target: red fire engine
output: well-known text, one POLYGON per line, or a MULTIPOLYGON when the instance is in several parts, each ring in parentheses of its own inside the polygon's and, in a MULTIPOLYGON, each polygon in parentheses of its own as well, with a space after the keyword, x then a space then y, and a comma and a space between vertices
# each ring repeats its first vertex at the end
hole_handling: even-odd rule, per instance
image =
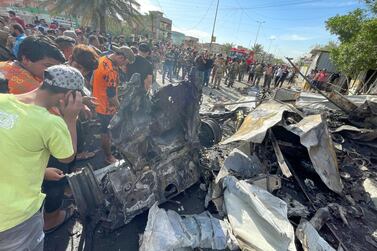
POLYGON ((228 59, 230 59, 245 60, 248 65, 255 62, 254 57, 254 51, 249 50, 245 49, 231 48, 230 52, 228 54, 228 59))

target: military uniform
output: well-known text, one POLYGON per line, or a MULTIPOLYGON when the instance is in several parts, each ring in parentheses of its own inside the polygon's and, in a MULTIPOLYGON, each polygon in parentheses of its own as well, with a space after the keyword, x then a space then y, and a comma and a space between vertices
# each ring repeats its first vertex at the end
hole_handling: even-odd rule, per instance
POLYGON ((227 71, 227 76, 228 82, 227 86, 232 88, 235 81, 237 74, 239 70, 239 67, 237 62, 231 62, 233 63, 229 64, 227 71))
POLYGON ((225 64, 223 60, 217 60, 217 62, 215 64, 216 69, 214 77, 214 88, 215 88, 219 89, 220 87, 221 80, 225 72, 226 68, 225 69, 225 64))
POLYGON ((246 74, 247 68, 247 64, 244 62, 242 62, 239 66, 238 76, 238 80, 239 82, 243 81, 244 77, 245 72, 246 74))

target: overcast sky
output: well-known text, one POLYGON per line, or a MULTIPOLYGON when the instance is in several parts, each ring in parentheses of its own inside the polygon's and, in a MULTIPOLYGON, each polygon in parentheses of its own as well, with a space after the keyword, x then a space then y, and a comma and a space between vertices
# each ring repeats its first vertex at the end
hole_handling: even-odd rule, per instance
MULTIPOLYGON (((220 2, 215 34, 219 43, 229 42, 247 47, 255 43, 258 21, 264 22, 261 27, 258 39, 265 49, 281 57, 284 56, 297 57, 306 53, 316 44, 325 44, 329 41, 337 40, 326 31, 325 22, 328 18, 339 14, 343 14, 362 6, 360 2, 355 0, 236 0, 220 0, 220 2)), ((160 10, 173 21, 173 30, 182 32, 199 38, 201 42, 209 42, 214 18, 217 0, 139 0, 142 12, 153 10, 160 10)))

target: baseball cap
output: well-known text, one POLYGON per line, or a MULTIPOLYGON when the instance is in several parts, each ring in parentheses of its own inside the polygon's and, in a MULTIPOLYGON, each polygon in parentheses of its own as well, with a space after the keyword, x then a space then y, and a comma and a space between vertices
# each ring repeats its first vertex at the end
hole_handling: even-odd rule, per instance
POLYGON ((115 46, 112 46, 112 49, 115 53, 120 54, 127 58, 130 63, 132 64, 135 60, 135 56, 132 50, 127 46, 123 46, 119 47, 115 46))
POLYGON ((80 72, 80 71, 75 68, 72 67, 67 65, 56 65, 54 66, 48 67, 44 72, 44 76, 43 83, 45 84, 71 90, 79 90, 79 91, 83 90, 84 84, 84 78, 80 72))
POLYGON ((67 36, 73 38, 73 39, 77 39, 77 37, 76 33, 72 30, 65 30, 63 33, 64 36, 67 36))

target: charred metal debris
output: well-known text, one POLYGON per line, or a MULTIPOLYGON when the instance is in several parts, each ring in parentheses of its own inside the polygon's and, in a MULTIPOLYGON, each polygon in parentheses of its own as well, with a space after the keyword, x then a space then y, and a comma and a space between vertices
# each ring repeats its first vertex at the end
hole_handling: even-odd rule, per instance
POLYGON ((251 99, 247 97, 234 104, 216 105, 214 111, 199 112, 202 95, 201 89, 189 81, 163 87, 151 97, 145 94, 136 75, 127 86, 121 108, 110 124, 115 147, 124 159, 119 163, 95 170, 89 167, 68 177, 80 214, 84 217, 90 217, 105 227, 115 229, 131 221, 134 216, 150 208, 147 226, 140 243, 140 250, 190 250, 197 248, 222 250, 375 250, 377 246, 377 183, 376 179, 377 145, 377 99, 372 96, 329 96, 284 89, 279 89, 269 97, 261 97, 257 94, 251 99), (199 181, 207 194, 204 202, 208 211, 198 215, 181 215, 169 210, 160 209, 158 205, 168 200, 199 181))

